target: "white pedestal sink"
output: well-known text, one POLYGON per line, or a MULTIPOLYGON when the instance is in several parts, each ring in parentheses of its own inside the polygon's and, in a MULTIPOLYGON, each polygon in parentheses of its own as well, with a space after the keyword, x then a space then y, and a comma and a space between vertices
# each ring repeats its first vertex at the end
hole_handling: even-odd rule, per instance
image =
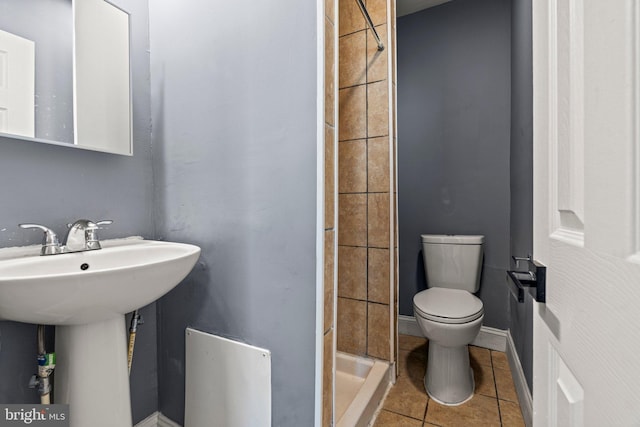
POLYGON ((70 407, 70 426, 75 427, 131 427, 132 423, 127 366, 125 314, 150 303, 164 295, 184 279, 194 266, 200 254, 200 248, 192 245, 136 239, 103 240, 101 250, 46 256, 39 256, 39 247, 0 249, 0 319, 39 324, 56 325, 56 352, 57 362, 54 387, 55 403, 68 403, 70 407))

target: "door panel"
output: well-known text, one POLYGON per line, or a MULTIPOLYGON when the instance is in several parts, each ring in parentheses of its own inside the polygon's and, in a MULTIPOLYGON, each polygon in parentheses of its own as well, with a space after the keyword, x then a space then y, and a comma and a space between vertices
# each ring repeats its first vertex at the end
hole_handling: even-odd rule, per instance
POLYGON ((640 3, 636 0, 614 1, 587 1, 585 41, 587 48, 585 58, 585 111, 589 118, 585 122, 585 163, 590 166, 590 173, 585 174, 585 182, 591 196, 584 201, 589 212, 588 239, 587 244, 594 249, 624 258, 639 250, 637 244, 639 211, 637 207, 638 195, 637 179, 639 135, 638 89, 640 78, 638 66, 640 43, 638 28, 640 3))
POLYGON ((640 425, 640 332, 640 236, 639 232, 640 204, 640 120, 639 33, 640 2, 636 0, 610 2, 590 0, 544 0, 533 2, 534 100, 534 258, 547 265, 547 304, 534 303, 534 426, 567 426, 640 425))
POLYGON ((34 42, 4 31, 0 30, 0 132, 8 133, 30 137, 34 137, 34 131, 35 125, 34 116, 35 57, 35 46, 34 42))

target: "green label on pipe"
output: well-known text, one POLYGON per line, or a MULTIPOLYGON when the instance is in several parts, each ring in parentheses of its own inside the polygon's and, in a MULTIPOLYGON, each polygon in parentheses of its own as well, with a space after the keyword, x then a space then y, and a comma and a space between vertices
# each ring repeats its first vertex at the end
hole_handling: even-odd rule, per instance
POLYGON ((53 367, 56 363, 56 357, 55 353, 47 353, 42 355, 38 355, 38 365, 41 366, 53 367))

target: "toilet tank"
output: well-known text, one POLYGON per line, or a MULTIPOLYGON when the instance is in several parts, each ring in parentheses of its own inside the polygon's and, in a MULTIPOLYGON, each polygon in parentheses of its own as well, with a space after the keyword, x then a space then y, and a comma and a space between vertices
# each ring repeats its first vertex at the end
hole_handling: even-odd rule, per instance
POLYGON ((421 235, 426 276, 427 280, 427 287, 440 287, 465 290, 472 293, 478 292, 480 282, 480 276, 482 264, 484 236, 478 235, 421 235))

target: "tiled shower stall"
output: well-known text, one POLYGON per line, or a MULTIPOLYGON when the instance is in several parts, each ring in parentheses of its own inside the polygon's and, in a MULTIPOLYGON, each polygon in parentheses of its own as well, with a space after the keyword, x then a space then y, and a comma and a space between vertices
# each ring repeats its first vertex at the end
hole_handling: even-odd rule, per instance
POLYGON ((336 350, 353 355, 387 361, 394 369, 397 356, 397 223, 395 93, 395 0, 367 0, 365 4, 385 49, 379 50, 372 31, 367 25, 356 0, 325 0, 325 279, 323 415, 323 425, 330 426, 335 406, 334 371, 336 350))

